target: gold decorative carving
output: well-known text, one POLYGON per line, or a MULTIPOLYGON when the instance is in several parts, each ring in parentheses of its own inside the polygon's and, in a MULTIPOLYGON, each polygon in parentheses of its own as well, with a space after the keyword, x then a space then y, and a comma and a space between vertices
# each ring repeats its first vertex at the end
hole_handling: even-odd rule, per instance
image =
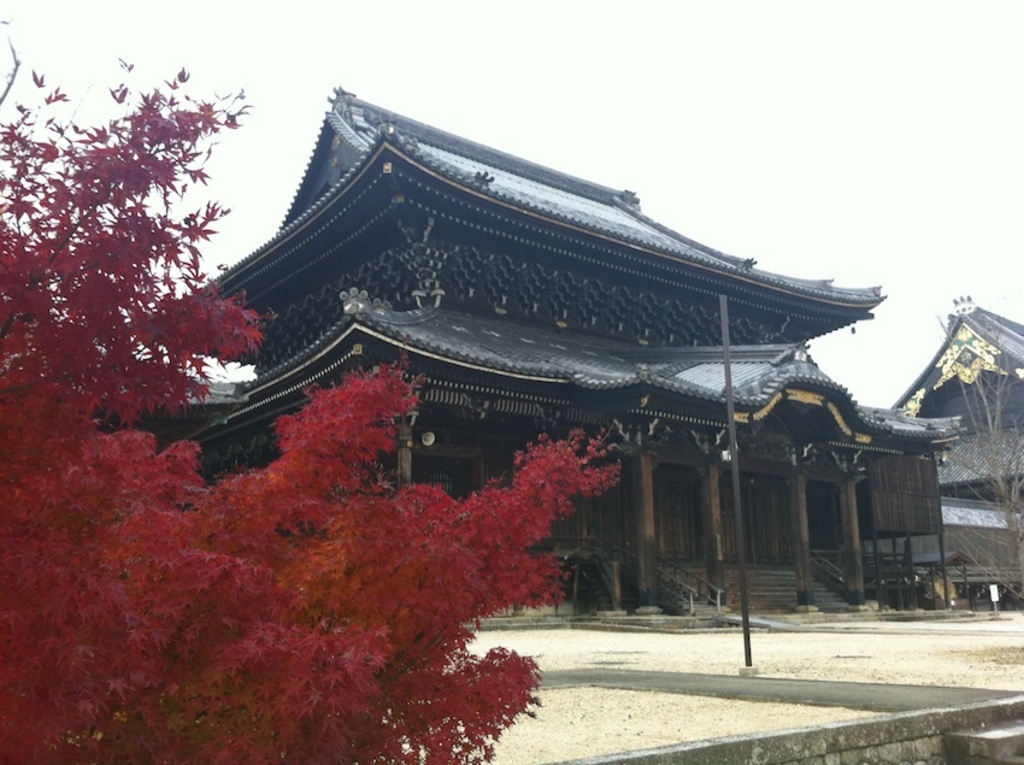
POLYGON ((363 354, 363 347, 361 343, 353 344, 352 350, 352 354, 357 356, 363 354))
POLYGON ((973 384, 984 370, 1002 374, 1007 374, 995 363, 995 357, 1001 354, 1000 350, 980 337, 968 326, 962 324, 949 346, 935 366, 943 372, 932 388, 936 390, 955 377, 965 384, 973 384))
POLYGON ((921 388, 914 393, 908 400, 906 405, 904 408, 904 413, 910 417, 916 417, 920 411, 923 403, 923 399, 926 392, 926 388, 921 388))
POLYGON ((837 424, 844 433, 849 436, 853 436, 854 433, 841 414, 837 406, 832 402, 827 402, 827 407, 832 414, 837 424))
POLYGON ((822 406, 826 403, 824 394, 816 393, 800 389, 787 389, 788 399, 811 405, 822 406))
POLYGON ((777 393, 766 406, 754 413, 734 413, 734 420, 739 423, 747 423, 764 419, 785 396, 789 400, 796 401, 810 405, 827 407, 841 431, 846 435, 854 438, 857 442, 866 444, 872 442, 872 435, 856 432, 847 424, 837 405, 827 399, 825 395, 801 389, 787 389, 777 393))
POLYGON ((650 401, 650 393, 642 397, 640 401, 640 408, 646 408, 650 401))
POLYGON ((759 421, 767 416, 782 399, 783 395, 781 391, 772 398, 766 406, 756 412, 753 413, 752 417, 754 421, 759 421))

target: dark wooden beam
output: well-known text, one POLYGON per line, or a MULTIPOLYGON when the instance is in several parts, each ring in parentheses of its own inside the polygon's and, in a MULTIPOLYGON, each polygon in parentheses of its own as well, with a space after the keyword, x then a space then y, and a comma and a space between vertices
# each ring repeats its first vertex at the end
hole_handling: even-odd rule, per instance
POLYGON ((716 453, 706 460, 700 471, 701 479, 701 493, 704 536, 704 556, 707 580, 718 587, 724 590, 725 586, 720 485, 720 462, 716 453))
POLYGON ((865 607, 862 549, 857 507, 856 486, 856 478, 850 475, 840 488, 840 500, 845 543, 847 578, 847 599, 852 608, 865 607))
POLYGON ((639 450, 634 458, 636 494, 635 502, 637 517, 637 543, 639 608, 652 609, 657 608, 657 560, 655 510, 654 506, 653 455, 649 452, 639 450))
POLYGON ((799 468, 793 468, 787 482, 789 490, 789 504, 793 533, 793 550, 796 578, 797 609, 808 611, 816 611, 813 586, 813 576, 811 567, 807 496, 807 478, 799 468))

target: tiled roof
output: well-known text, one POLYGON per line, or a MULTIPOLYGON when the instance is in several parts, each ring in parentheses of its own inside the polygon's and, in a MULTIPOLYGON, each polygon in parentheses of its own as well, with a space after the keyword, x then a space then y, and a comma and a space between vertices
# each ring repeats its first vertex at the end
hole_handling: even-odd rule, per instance
POLYGON ((610 234, 620 239, 667 252, 673 252, 712 265, 734 268, 743 266, 742 260, 689 242, 654 225, 639 214, 637 207, 623 204, 621 192, 606 191, 600 196, 570 191, 488 163, 479 159, 467 157, 446 149, 419 142, 403 145, 415 156, 449 177, 460 178, 467 182, 478 175, 488 175, 491 179, 486 186, 487 194, 526 209, 534 210, 589 229, 610 234))
POLYGON ((996 346, 1009 357, 1004 363, 1004 366, 1024 366, 1024 326, 999 315, 981 308, 976 308, 964 317, 964 322, 970 326, 986 340, 996 346))
POLYGON ((209 392, 206 403, 232 403, 245 400, 245 396, 242 390, 243 386, 241 383, 223 380, 218 380, 209 382, 209 392))
POLYGON ((684 261, 701 263, 758 281, 815 296, 837 299, 847 304, 877 305, 882 300, 880 287, 862 289, 833 287, 831 280, 812 280, 789 277, 754 268, 752 260, 726 254, 688 238, 643 215, 637 198, 632 192, 612 189, 551 170, 406 118, 392 114, 361 101, 363 118, 384 120, 395 126, 397 142, 402 149, 445 177, 474 186, 481 193, 560 220, 674 256, 684 261), (476 178, 489 178, 486 184, 474 184, 476 178))
POLYGON ((945 526, 963 526, 979 528, 1007 529, 1006 518, 1001 509, 984 502, 954 498, 942 497, 942 506, 943 522, 945 526))
MULTIPOLYGON (((569 382, 586 389, 618 388, 643 383, 710 400, 721 400, 725 393, 721 360, 721 349, 642 347, 631 343, 545 329, 511 322, 424 309, 405 312, 377 309, 358 315, 357 321, 411 347, 450 359, 517 375, 569 382)), ((733 351, 736 399, 751 406, 766 402, 777 386, 775 371, 793 367, 782 362, 797 350, 791 347, 769 345, 736 347, 733 351)), ((838 387, 813 364, 805 361, 798 365, 800 374, 786 375, 838 387)))
POLYGON ((983 482, 998 474, 1008 475, 1017 474, 1024 470, 1024 454, 1020 453, 1024 445, 1024 433, 1019 438, 1016 431, 1008 431, 1004 433, 966 433, 950 444, 950 452, 942 464, 937 468, 940 485, 947 486, 983 482))
POLYGON ((868 422, 872 422, 879 428, 907 437, 927 438, 937 440, 945 440, 954 439, 958 431, 959 422, 957 418, 919 418, 907 416, 904 412, 897 410, 869 407, 859 407, 859 410, 868 422))
MULTIPOLYGON (((624 342, 493 319, 425 309, 403 312, 377 307, 350 317, 357 325, 404 348, 473 367, 541 381, 565 383, 581 389, 599 391, 638 385, 717 403, 726 401, 722 348, 692 347, 644 347, 624 342)), ((831 393, 835 401, 849 401, 849 392, 822 372, 799 346, 762 345, 731 348, 734 397, 738 407, 754 410, 767 405, 777 393, 787 387, 800 386, 831 393)), ((936 440, 953 436, 953 421, 909 418, 895 411, 862 407, 850 402, 861 422, 872 430, 906 438, 936 440)))
POLYGON ((836 288, 831 281, 794 278, 755 268, 753 260, 726 254, 690 239, 645 216, 633 192, 617 190, 564 174, 401 116, 339 90, 302 183, 282 228, 274 239, 220 277, 225 281, 291 232, 349 182, 366 160, 385 144, 449 181, 501 202, 668 257, 681 263, 700 266, 713 272, 841 306, 869 310, 882 302, 881 288, 836 288), (314 186, 318 162, 325 162, 331 144, 343 147, 332 191, 320 197, 314 186))

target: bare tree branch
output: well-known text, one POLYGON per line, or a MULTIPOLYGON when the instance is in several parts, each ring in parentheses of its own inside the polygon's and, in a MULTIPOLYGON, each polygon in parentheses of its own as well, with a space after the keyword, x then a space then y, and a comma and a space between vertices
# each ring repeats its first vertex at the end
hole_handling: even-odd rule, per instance
POLYGON ((12 59, 12 68, 6 78, 5 86, 2 93, 0 93, 0 107, 5 102, 12 88, 21 65, 21 62, 18 56, 12 40, 8 37, 8 43, 12 59))
MULTIPOLYGON (((982 374, 971 384, 962 384, 963 396, 969 427, 973 434, 965 438, 955 450, 955 459, 972 475, 965 481, 976 498, 985 501, 999 511, 1006 525, 1006 544, 1011 547, 1010 555, 999 555, 996 550, 987 550, 993 554, 993 561, 1011 559, 1015 563, 1011 577, 1005 567, 994 566, 993 574, 1018 597, 1024 596, 1024 409, 1019 407, 1021 382, 1011 374, 987 372, 982 374)), ((976 559, 987 551, 980 549, 973 551, 976 559)))

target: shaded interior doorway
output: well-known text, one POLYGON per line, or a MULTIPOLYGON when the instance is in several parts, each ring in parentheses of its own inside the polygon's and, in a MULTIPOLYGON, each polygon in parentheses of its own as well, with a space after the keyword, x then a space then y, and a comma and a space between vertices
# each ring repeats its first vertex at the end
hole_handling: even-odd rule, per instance
POLYGON ((810 548, 815 550, 838 552, 842 547, 843 534, 838 489, 835 484, 821 481, 807 481, 807 505, 810 548))

